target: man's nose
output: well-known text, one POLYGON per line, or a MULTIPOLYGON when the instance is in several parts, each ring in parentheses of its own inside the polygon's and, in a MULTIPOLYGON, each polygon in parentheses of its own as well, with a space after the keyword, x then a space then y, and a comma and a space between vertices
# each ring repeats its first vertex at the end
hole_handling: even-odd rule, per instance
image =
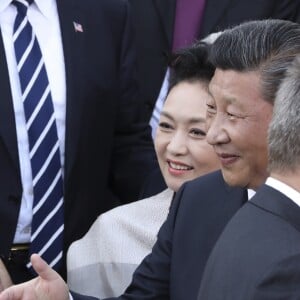
POLYGON ((207 133, 206 137, 207 141, 210 145, 214 145, 226 143, 230 140, 229 137, 225 124, 225 120, 223 120, 221 116, 216 115, 214 118, 207 121, 207 133))

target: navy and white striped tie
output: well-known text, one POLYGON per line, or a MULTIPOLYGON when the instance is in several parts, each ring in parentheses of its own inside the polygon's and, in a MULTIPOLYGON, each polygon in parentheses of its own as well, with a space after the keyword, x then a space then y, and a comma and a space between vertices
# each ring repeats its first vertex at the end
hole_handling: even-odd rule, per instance
MULTIPOLYGON (((58 269, 62 260, 63 238, 64 223, 63 220, 63 189, 62 172, 60 158, 59 143, 52 99, 47 74, 39 45, 30 23, 27 17, 27 10, 32 1, 27 0, 14 0, 12 3, 17 7, 17 15, 15 20, 13 38, 18 71, 19 75, 28 136, 32 174, 33 184, 33 216, 32 223, 30 253, 39 253, 53 268, 58 269)), ((26 267, 31 268, 31 263, 29 262, 26 267)))

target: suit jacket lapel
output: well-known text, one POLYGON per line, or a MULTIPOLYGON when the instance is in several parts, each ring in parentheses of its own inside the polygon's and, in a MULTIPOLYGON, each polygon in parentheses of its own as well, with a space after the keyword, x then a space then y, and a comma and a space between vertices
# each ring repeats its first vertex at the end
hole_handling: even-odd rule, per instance
POLYGON ((204 13, 202 23, 200 30, 200 38, 204 37, 215 30, 215 26, 219 23, 219 20, 225 12, 226 14, 226 10, 230 9, 230 2, 233 0, 221 0, 223 1, 217 0, 206 0, 205 10, 204 13))
POLYGON ((175 17, 176 5, 176 0, 152 0, 155 8, 156 8, 159 17, 161 22, 163 31, 165 35, 169 46, 171 47, 172 43, 173 33, 173 26, 175 17))
POLYGON ((15 124, 15 118, 14 113, 12 96, 11 91, 9 77, 4 48, 1 32, 0 33, 0 87, 1 94, 0 109, 1 113, 0 124, 0 139, 2 139, 5 146, 13 161, 17 171, 19 171, 19 162, 18 153, 17 138, 15 124))
POLYGON ((290 199, 283 194, 269 186, 263 185, 257 192, 255 196, 251 199, 251 203, 278 216, 288 222, 300 232, 300 207, 296 204, 290 199))
POLYGON ((62 37, 62 41, 64 54, 66 82, 66 124, 65 147, 65 182, 67 182, 76 156, 76 152, 78 148, 78 144, 80 132, 81 117, 82 107, 84 99, 83 74, 83 59, 84 53, 83 49, 84 41, 84 32, 76 32, 74 26, 74 22, 81 24, 84 30, 85 21, 82 13, 76 5, 76 1, 57 1, 58 10, 62 37))

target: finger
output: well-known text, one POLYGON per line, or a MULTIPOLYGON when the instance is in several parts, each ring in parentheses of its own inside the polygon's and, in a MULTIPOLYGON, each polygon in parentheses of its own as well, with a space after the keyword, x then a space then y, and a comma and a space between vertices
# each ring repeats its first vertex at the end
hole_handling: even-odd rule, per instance
MULTIPOLYGON (((17 285, 13 286, 12 286, 4 290, 0 295, 0 300, 18 300, 35 299, 32 297, 23 297, 26 283, 25 283, 17 285)), ((29 292, 28 295, 30 295, 29 292)))
POLYGON ((4 264, 0 258, 0 291, 5 289, 7 288, 13 284, 10 276, 4 264))
POLYGON ((57 280, 60 277, 57 272, 52 269, 38 254, 33 254, 31 257, 31 262, 34 269, 41 278, 47 281, 57 280))

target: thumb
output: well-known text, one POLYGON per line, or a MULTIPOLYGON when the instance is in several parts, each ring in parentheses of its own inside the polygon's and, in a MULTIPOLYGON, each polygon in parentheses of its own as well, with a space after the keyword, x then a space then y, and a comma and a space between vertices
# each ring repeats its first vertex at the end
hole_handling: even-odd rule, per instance
MULTIPOLYGON (((36 278, 35 287, 35 294, 36 298, 27 298, 30 299, 43 299, 41 300, 50 299, 65 299, 65 300, 69 299, 69 290, 67 285, 58 273, 49 266, 46 261, 45 261, 37 254, 33 254, 31 257, 31 262, 34 269, 37 273, 40 276, 36 278)), ((30 280, 29 282, 30 286, 30 280)))
POLYGON ((29 300, 62 299, 68 299, 69 297, 68 288, 66 284, 57 272, 55 272, 38 254, 33 254, 31 257, 32 266, 39 276, 31 280, 24 283, 13 286, 6 289, 0 294, 0 300, 29 300))
POLYGON ((52 269, 38 254, 32 254, 30 259, 32 264, 33 269, 34 269, 41 278, 47 281, 57 280, 60 277, 57 272, 52 269))

